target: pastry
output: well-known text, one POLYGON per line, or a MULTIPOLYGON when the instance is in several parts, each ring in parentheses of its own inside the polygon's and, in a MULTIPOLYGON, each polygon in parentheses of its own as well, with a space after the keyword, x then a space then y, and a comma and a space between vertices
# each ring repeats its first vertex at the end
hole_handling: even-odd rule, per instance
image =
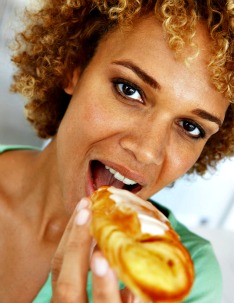
POLYGON ((192 260, 188 251, 182 244, 178 235, 171 226, 167 218, 149 202, 143 200, 136 195, 126 190, 120 189, 113 187, 103 186, 91 195, 93 216, 92 214, 91 232, 96 241, 99 248, 107 259, 111 266, 116 272, 119 278, 134 294, 145 302, 168 302, 166 303, 180 302, 186 297, 191 289, 194 278, 194 269, 192 260))

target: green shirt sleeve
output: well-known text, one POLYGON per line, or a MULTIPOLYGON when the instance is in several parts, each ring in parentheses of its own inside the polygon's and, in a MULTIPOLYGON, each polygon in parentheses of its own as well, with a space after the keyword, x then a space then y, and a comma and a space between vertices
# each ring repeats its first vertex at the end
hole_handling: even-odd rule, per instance
POLYGON ((168 217, 172 226, 179 235, 183 244, 188 250, 193 261, 195 270, 195 279, 194 284, 190 293, 183 303, 221 303, 222 293, 222 277, 220 267, 210 242, 195 234, 177 220, 171 212, 167 208, 166 210, 168 213, 168 217))
POLYGON ((217 303, 221 303, 222 293, 222 278, 220 268, 217 261, 213 251, 212 247, 208 241, 205 245, 199 245, 193 253, 192 257, 195 267, 195 281, 192 289, 190 294, 187 299, 185 299, 184 303, 210 303, 208 302, 217 303))

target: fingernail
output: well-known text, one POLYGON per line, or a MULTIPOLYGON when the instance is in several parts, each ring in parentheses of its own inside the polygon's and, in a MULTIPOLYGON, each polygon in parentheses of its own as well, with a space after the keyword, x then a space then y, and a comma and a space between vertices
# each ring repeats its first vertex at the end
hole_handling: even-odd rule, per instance
POLYGON ((77 225, 83 225, 87 223, 90 215, 90 212, 86 209, 81 209, 77 214, 75 220, 75 221, 77 225))
POLYGON ((107 271, 108 271, 109 267, 108 263, 106 259, 99 257, 95 257, 97 258, 94 258, 92 265, 93 265, 92 268, 94 272, 97 276, 102 277, 105 275, 106 275, 107 271))
POLYGON ((81 211, 80 210, 85 208, 88 207, 89 203, 89 202, 86 198, 82 198, 78 204, 76 208, 77 211, 81 211))

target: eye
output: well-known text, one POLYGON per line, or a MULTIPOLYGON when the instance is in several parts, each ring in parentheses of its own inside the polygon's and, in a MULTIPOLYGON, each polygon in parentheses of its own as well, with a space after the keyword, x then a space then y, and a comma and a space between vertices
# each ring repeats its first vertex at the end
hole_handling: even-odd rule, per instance
POLYGON ((187 133, 190 137, 194 139, 205 138, 206 134, 203 128, 195 122, 194 121, 186 120, 182 120, 177 123, 183 128, 183 131, 187 133))
POLYGON ((142 90, 136 85, 128 81, 121 79, 114 79, 113 81, 114 87, 117 93, 122 97, 129 100, 136 101, 143 103, 144 103, 143 98, 144 100, 144 94, 142 90))

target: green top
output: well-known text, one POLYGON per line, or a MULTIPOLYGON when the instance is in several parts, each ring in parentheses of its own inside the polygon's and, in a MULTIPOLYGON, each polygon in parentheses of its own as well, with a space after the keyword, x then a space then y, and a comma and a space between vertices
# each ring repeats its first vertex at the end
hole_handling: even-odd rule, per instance
MULTIPOLYGON (((192 289, 188 297, 182 303, 220 303, 222 295, 222 280, 220 268, 210 243, 206 240, 193 233, 177 220, 171 211, 151 200, 151 202, 167 216, 173 228, 180 236, 182 243, 189 251, 195 267, 195 281, 192 289)), ((48 274, 48 279, 43 287, 33 302, 34 303, 49 303, 52 295, 51 280, 50 274, 48 274)), ((36 149, 32 147, 16 146, 0 146, 0 153, 7 150, 22 149, 36 149)), ((89 273, 87 285, 87 290, 90 303, 92 302, 91 294, 92 290, 91 274, 89 273)), ((122 288, 123 284, 120 284, 120 288, 122 288)))

